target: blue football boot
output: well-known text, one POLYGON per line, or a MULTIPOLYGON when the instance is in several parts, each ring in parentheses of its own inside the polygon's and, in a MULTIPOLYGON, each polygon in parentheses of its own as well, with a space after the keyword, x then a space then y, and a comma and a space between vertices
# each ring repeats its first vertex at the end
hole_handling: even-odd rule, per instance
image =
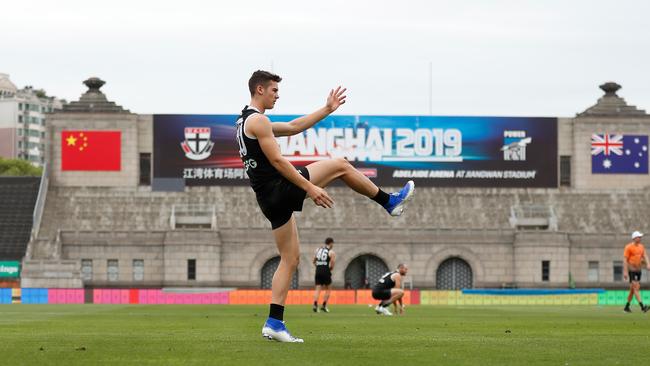
POLYGON ((262 329, 262 334, 264 338, 271 340, 275 340, 281 342, 304 343, 304 339, 297 338, 292 336, 287 329, 284 322, 273 318, 268 318, 264 325, 262 329))
POLYGON ((415 190, 414 181, 408 181, 404 187, 398 192, 392 193, 389 196, 389 201, 384 207, 388 213, 392 216, 400 216, 404 210, 404 206, 409 199, 413 196, 415 190))

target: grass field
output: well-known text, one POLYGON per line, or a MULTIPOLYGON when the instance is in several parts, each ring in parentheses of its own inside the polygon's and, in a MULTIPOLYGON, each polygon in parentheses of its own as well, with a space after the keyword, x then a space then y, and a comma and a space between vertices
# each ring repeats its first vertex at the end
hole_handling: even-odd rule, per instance
POLYGON ((634 314, 623 314, 621 307, 530 307, 469 307, 414 306, 407 309, 407 315, 400 317, 379 316, 366 306, 333 306, 329 314, 314 314, 308 306, 289 306, 285 312, 289 329, 296 335, 305 338, 305 344, 283 344, 264 340, 259 333, 268 311, 266 306, 204 305, 0 305, 0 365, 223 365, 230 364, 253 365, 316 365, 320 364, 379 365, 598 365, 641 364, 647 362, 650 351, 650 314, 642 314, 636 306, 634 314))

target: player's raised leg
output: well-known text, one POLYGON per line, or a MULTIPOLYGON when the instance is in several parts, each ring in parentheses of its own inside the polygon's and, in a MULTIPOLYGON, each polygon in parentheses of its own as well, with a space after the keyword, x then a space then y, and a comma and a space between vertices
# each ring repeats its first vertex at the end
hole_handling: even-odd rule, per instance
POLYGON ((320 187, 325 187, 335 180, 339 179, 356 192, 374 200, 387 210, 387 212, 393 216, 398 216, 402 214, 404 208, 404 204, 412 197, 415 189, 413 181, 408 181, 404 187, 398 192, 389 194, 379 189, 370 179, 354 168, 345 158, 337 158, 328 160, 318 161, 307 166, 310 176, 310 181, 314 184, 320 187))
POLYGON ((300 254, 298 233, 295 220, 292 215, 290 220, 285 224, 273 230, 273 233, 281 259, 272 281, 272 296, 269 317, 263 327, 262 332, 263 336, 267 338, 283 342, 289 342, 302 343, 304 340, 292 336, 287 329, 283 321, 284 307, 293 275, 297 268, 300 254))

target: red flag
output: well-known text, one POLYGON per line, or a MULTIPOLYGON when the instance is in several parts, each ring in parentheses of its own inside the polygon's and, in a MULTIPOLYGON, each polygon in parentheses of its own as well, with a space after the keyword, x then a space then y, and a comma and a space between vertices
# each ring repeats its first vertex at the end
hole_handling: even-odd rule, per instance
POLYGON ((121 131, 61 131, 61 169, 64 171, 68 170, 77 171, 121 171, 121 131))

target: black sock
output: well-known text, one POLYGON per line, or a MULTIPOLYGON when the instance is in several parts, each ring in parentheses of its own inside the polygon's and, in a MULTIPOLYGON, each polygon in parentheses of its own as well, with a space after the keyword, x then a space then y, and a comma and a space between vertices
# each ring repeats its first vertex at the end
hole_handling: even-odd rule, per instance
POLYGON ((380 189, 379 190, 376 196, 372 198, 371 199, 383 206, 385 206, 389 201, 389 195, 385 192, 380 189))
POLYGON ((276 304, 270 303, 270 308, 269 317, 272 318, 282 321, 283 321, 284 306, 276 304))
POLYGON ((314 301, 313 306, 316 307, 318 306, 318 302, 316 301, 314 301))
POLYGON ((627 308, 631 307, 630 306, 630 302, 627 302, 625 306, 627 308))
POLYGON ((641 308, 644 308, 644 306, 642 302, 639 303, 639 304, 641 308))
POLYGON ((324 301, 322 306, 324 309, 327 305, 327 301, 324 301))
POLYGON ((385 307, 389 307, 391 303, 387 301, 384 301, 382 305, 382 307, 387 308, 385 307))

